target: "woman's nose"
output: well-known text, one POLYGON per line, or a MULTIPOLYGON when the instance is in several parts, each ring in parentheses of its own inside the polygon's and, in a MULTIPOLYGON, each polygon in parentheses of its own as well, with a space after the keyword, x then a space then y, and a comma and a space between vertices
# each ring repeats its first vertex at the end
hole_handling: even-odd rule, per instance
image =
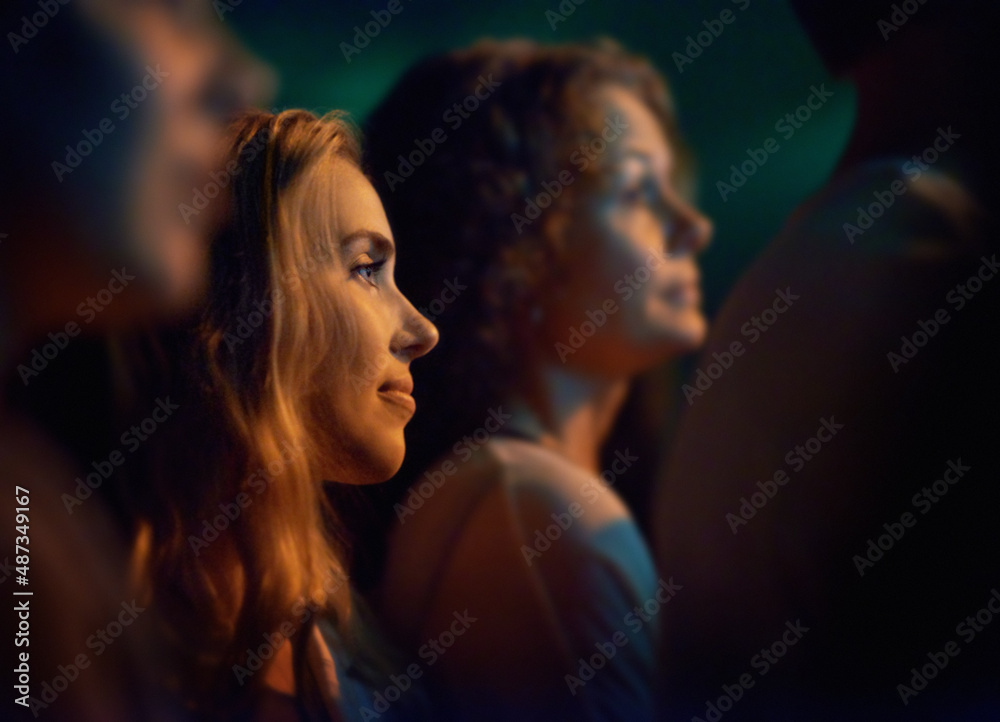
POLYGON ((672 255, 697 254, 703 251, 710 243, 714 230, 714 226, 711 220, 692 205, 678 199, 664 202, 668 212, 668 218, 665 222, 665 230, 667 234, 668 253, 672 255))
POLYGON ((437 345, 439 338, 439 333, 435 325, 425 317, 407 301, 404 311, 406 315, 403 325, 395 340, 393 353, 405 357, 406 361, 411 361, 426 354, 437 345))

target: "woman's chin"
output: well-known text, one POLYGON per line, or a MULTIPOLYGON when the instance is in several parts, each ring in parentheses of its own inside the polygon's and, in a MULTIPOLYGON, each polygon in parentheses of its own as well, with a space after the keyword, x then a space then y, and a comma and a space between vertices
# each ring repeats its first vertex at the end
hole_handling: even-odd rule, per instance
POLYGON ((405 452, 405 443, 393 440, 392 444, 388 443, 376 449, 369 449, 362 460, 357 453, 353 454, 352 465, 335 473, 328 473, 326 478, 342 483, 360 486, 384 483, 394 476, 401 468, 405 452))
POLYGON ((671 319, 671 323, 660 326, 654 333, 656 340, 655 344, 662 352, 666 359, 698 351, 703 345, 707 337, 708 327, 706 318, 699 313, 691 313, 682 318, 671 319))
POLYGON ((673 335, 678 347, 678 353, 688 353, 696 351, 702 347, 706 341, 708 330, 707 320, 700 314, 693 317, 682 327, 677 329, 673 335))
POLYGON ((380 450, 378 472, 370 483, 382 483, 393 477, 400 469, 404 460, 405 452, 405 443, 400 432, 398 440, 394 438, 392 443, 387 445, 380 450))

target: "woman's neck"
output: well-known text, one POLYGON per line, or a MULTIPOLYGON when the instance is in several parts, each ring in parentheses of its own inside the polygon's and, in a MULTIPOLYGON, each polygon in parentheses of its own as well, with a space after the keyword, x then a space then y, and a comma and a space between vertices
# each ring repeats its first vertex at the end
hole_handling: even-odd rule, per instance
POLYGON ((628 378, 605 379, 579 374, 560 368, 547 367, 542 370, 540 388, 531 398, 523 398, 513 403, 513 428, 537 439, 544 446, 560 454, 570 461, 594 473, 599 473, 601 447, 609 434, 627 394, 629 387, 628 378))

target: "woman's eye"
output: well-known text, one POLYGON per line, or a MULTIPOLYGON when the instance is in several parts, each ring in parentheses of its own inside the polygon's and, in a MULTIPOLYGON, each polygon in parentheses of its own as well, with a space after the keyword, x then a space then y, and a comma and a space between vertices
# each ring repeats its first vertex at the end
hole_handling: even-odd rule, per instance
POLYGON ((656 196, 657 188, 655 180, 648 178, 634 178, 622 188, 620 195, 621 200, 626 204, 637 204, 645 202, 651 202, 656 196))
POLYGON ((386 262, 385 260, 381 260, 356 266, 353 271, 364 280, 372 285, 377 285, 377 281, 381 271, 386 262))
POLYGON ((621 193, 622 200, 628 203, 635 203, 641 200, 644 194, 642 188, 638 186, 627 188, 621 193))

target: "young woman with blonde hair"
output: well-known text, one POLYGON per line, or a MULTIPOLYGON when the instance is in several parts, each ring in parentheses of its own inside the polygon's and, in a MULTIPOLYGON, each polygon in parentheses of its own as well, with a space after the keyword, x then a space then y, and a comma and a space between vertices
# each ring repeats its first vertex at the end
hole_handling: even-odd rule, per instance
POLYGON ((188 708, 207 717, 337 719, 359 714, 366 701, 363 655, 353 659, 346 650, 363 648, 357 642, 340 525, 323 489, 325 480, 362 485, 386 480, 400 467, 404 453, 403 428, 415 411, 409 363, 435 346, 437 330, 410 305, 393 283, 394 243, 378 196, 359 168, 359 145, 352 130, 338 114, 317 118, 304 110, 273 114, 257 112, 236 120, 223 175, 217 175, 202 189, 207 198, 219 193, 230 217, 212 247, 208 299, 196 324, 172 330, 167 343, 177 362, 172 387, 177 419, 165 423, 148 460, 157 480, 137 498, 144 524, 136 557, 138 573, 177 654, 175 688, 188 708))

